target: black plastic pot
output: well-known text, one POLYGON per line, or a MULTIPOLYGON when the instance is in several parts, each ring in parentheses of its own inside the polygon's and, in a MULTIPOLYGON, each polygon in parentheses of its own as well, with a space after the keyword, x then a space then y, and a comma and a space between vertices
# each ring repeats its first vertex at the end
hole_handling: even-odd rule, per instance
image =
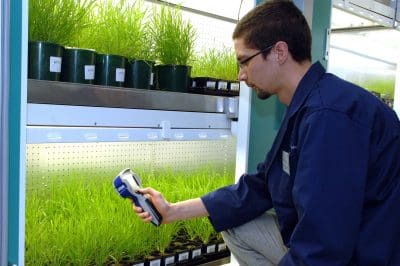
POLYGON ((193 246, 192 248, 191 246, 190 253, 190 259, 193 260, 201 259, 203 257, 202 250, 202 246, 193 246))
POLYGON ((157 265, 161 266, 162 264, 162 258, 164 258, 160 255, 156 255, 158 256, 150 256, 147 258, 147 262, 144 264, 147 266, 147 265, 149 266, 153 266, 157 265))
POLYGON ((222 240, 215 240, 211 241, 202 247, 203 256, 205 257, 207 261, 212 261, 226 257, 230 256, 230 251, 222 240))
POLYGON ((191 67, 182 65, 156 65, 155 68, 157 88, 163 90, 173 91, 180 92, 188 92, 188 87, 189 89, 191 67))
POLYGON ((61 76, 61 81, 79 83, 90 84, 94 84, 95 75, 95 71, 96 51, 88 49, 70 48, 65 48, 63 56, 63 60, 61 76))
POLYGON ((162 264, 161 265, 167 266, 176 265, 176 254, 171 252, 171 253, 164 254, 162 261, 162 264))
POLYGON ((153 84, 153 69, 154 63, 153 61, 139 60, 135 60, 128 63, 126 69, 126 74, 125 87, 133 88, 146 89, 150 89, 153 84))
POLYGON ((206 244, 202 247, 202 253, 206 255, 211 254, 212 254, 216 253, 217 249, 217 243, 215 242, 211 242, 206 244))
POLYGON ((216 95, 215 91, 216 91, 218 80, 214 78, 206 77, 192 77, 191 80, 190 92, 195 93, 216 95))
POLYGON ((44 80, 59 81, 60 79, 62 63, 62 59, 64 48, 63 46, 48 42, 37 41, 33 42, 29 42, 28 47, 28 78, 44 80))
POLYGON ((205 77, 194 77, 193 79, 192 77, 192 82, 191 86, 192 88, 201 89, 216 90, 217 86, 217 81, 215 78, 205 77))
POLYGON ((97 85, 112 86, 123 87, 125 83, 125 78, 126 58, 121 56, 116 55, 104 54, 96 54, 95 75, 95 84, 97 85))
POLYGON ((187 249, 176 250, 176 262, 180 264, 187 263, 190 259, 190 251, 191 250, 187 249))

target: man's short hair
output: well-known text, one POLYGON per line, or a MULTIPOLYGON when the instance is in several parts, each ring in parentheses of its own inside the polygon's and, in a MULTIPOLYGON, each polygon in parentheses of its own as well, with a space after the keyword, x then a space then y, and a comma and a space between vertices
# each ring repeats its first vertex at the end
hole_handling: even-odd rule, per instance
POLYGON ((249 48, 262 49, 279 41, 283 41, 287 43, 289 51, 295 61, 300 62, 307 60, 311 61, 311 31, 303 14, 295 5, 292 1, 286 0, 274 0, 272 1, 267 1, 257 6, 242 18, 237 24, 232 37, 235 39, 242 38, 249 48))

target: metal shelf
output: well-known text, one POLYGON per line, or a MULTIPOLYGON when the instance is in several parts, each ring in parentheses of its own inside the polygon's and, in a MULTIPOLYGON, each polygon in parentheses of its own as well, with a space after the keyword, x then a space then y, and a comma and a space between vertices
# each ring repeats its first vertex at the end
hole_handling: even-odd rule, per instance
POLYGON ((146 90, 78 84, 38 80, 28 80, 27 131, 27 143, 64 143, 140 141, 189 140, 208 140, 225 139, 231 136, 232 122, 230 118, 237 117, 238 103, 238 97, 223 97, 151 90, 146 90))
POLYGON ((224 102, 226 97, 184 93, 155 90, 149 90, 104 86, 50 81, 28 79, 28 103, 54 104, 84 106, 107 107, 119 108, 144 109, 178 111, 224 113, 224 102))
POLYGON ((335 7, 358 16, 365 18, 368 20, 387 27, 394 28, 399 25, 398 24, 400 18, 398 9, 400 5, 399 0, 333 0, 332 4, 335 7), (397 10, 397 16, 396 13, 396 8, 397 10))

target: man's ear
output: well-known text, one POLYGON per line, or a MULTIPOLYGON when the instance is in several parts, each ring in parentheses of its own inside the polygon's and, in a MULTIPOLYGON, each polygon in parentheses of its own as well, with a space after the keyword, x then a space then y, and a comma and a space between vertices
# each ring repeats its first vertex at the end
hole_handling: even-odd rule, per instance
POLYGON ((288 46, 286 42, 282 41, 278 41, 274 47, 275 53, 276 54, 274 60, 280 63, 284 63, 287 59, 289 54, 288 46))

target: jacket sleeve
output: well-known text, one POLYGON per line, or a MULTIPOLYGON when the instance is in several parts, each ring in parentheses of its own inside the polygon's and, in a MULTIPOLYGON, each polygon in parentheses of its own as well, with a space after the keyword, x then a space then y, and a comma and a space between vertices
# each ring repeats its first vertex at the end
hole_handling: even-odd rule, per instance
POLYGON ((289 250, 278 265, 348 265, 356 244, 361 219, 365 186, 368 172, 369 140, 371 130, 353 120, 346 114, 331 110, 320 110, 305 117, 300 126, 297 149, 297 163, 292 194, 294 203, 298 216, 298 222, 289 241, 289 250))
POLYGON ((264 171, 265 167, 264 162, 258 165, 256 174, 246 174, 242 175, 237 183, 233 185, 224 187, 207 194, 201 198, 209 214, 209 218, 216 231, 218 232, 238 226, 257 217, 272 207, 270 196, 267 188, 267 184, 264 171))

